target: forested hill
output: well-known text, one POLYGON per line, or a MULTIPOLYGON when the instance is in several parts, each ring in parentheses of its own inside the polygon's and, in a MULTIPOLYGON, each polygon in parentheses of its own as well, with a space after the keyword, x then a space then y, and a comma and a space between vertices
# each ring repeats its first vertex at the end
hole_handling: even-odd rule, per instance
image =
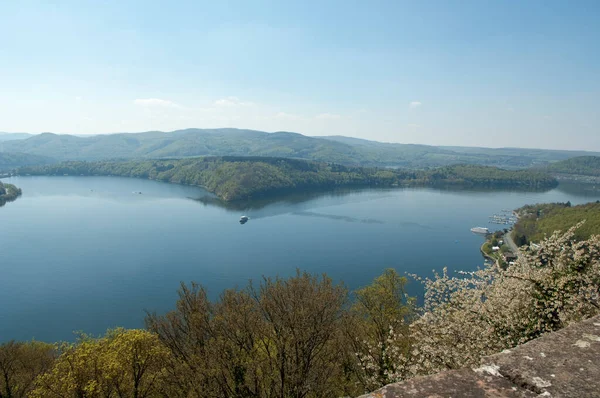
POLYGON ((600 202, 590 203, 582 205, 573 206, 569 202, 565 203, 538 204, 525 206, 517 210, 520 217, 513 230, 513 238, 518 245, 528 244, 532 242, 538 242, 551 235, 556 231, 566 232, 570 228, 585 220, 585 222, 575 233, 575 238, 579 240, 584 240, 588 239, 593 235, 600 235, 600 202))
POLYGON ((497 149, 487 148, 444 147, 377 142, 347 137, 311 137, 289 132, 270 133, 259 131, 235 129, 187 129, 170 132, 157 131, 90 136, 86 137, 45 133, 26 139, 3 142, 0 151, 18 152, 46 156, 60 160, 79 160, 94 161, 114 159, 140 159, 181 158, 203 156, 261 156, 295 158, 323 162, 372 167, 396 167, 418 169, 456 164, 474 164, 495 166, 509 169, 524 168, 588 154, 598 154, 579 151, 558 151, 534 149, 504 148, 497 149))
POLYGON ((261 157, 205 157, 197 158, 162 160, 149 160, 118 162, 91 162, 77 161, 43 166, 20 168, 18 174, 45 175, 111 175, 153 179, 162 181, 201 186, 212 192, 225 201, 239 200, 301 190, 322 189, 353 186, 360 187, 373 186, 386 187, 411 185, 430 186, 468 186, 539 189, 556 186, 556 180, 547 174, 529 170, 513 171, 502 170, 492 167, 465 165, 452 166, 431 170, 404 170, 352 167, 328 163, 320 163, 294 159, 261 157))
POLYGON ((52 163, 57 162, 50 158, 44 156, 34 155, 22 153, 14 153, 0 152, 0 172, 14 169, 22 166, 39 165, 43 165, 52 163))
POLYGON ((576 157, 561 161, 549 165, 544 169, 552 173, 578 175, 593 176, 600 176, 600 156, 582 156, 580 157, 576 157))

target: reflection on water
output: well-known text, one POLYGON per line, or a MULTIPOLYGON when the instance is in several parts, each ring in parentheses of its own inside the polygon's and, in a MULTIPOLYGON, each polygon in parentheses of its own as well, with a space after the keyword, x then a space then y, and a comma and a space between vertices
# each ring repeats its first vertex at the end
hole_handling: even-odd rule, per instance
POLYGON ((301 212, 292 212, 293 215, 309 217, 318 217, 333 220, 343 221, 347 222, 371 224, 383 224, 384 222, 380 220, 372 219, 366 218, 368 219, 362 219, 349 216, 325 214, 307 211, 303 211, 301 212))
MULTIPOLYGON (((253 199, 226 202, 211 194, 196 198, 191 198, 208 206, 214 206, 233 211, 239 211, 258 210, 277 204, 286 206, 291 205, 300 204, 314 199, 326 197, 335 198, 343 198, 353 193, 364 192, 368 189, 348 188, 340 188, 338 189, 327 189, 293 193, 282 195, 267 196, 253 199)), ((397 189, 383 188, 376 190, 382 194, 388 191, 398 190, 397 189)))
POLYGON ((583 183, 572 181, 560 181, 560 183, 556 189, 567 194, 580 196, 578 197, 590 198, 591 201, 595 201, 600 194, 600 183, 583 183))

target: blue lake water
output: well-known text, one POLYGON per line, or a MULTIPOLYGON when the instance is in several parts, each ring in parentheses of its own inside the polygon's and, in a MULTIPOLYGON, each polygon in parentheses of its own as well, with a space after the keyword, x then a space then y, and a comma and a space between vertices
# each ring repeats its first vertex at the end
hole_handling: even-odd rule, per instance
MULTIPOLYGON (((261 276, 291 276, 297 268, 314 273, 326 273, 336 280, 342 280, 351 289, 367 284, 385 268, 392 267, 403 273, 431 275, 432 269, 471 270, 484 264, 479 249, 483 238, 469 232, 472 226, 499 227, 487 224, 488 215, 538 202, 571 201, 574 205, 600 199, 600 192, 575 185, 563 185, 548 192, 456 191, 428 189, 367 190, 344 193, 298 196, 270 204, 256 203, 243 212, 196 200, 210 195, 200 188, 118 177, 14 177, 3 181, 15 184, 24 190, 21 198, 0 208, 0 341, 34 338, 47 341, 71 340, 76 329, 98 335, 111 326, 142 327, 146 310, 161 313, 173 308, 180 282, 196 281, 207 287, 214 299, 223 289, 245 285, 249 279, 260 280, 261 276), (251 220, 243 226, 237 223, 241 214, 247 214, 251 220)), ((411 281, 410 292, 418 295, 422 287, 411 281)))

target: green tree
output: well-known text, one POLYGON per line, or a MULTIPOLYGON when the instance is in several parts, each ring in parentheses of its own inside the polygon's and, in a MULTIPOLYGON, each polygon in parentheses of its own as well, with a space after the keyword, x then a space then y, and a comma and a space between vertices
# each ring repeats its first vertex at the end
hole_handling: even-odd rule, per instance
POLYGON ((359 361, 359 380, 366 389, 372 389, 404 377, 401 373, 402 366, 398 364, 400 358, 407 355, 410 345, 410 341, 408 337, 408 326, 415 314, 415 300, 407 295, 405 289, 407 279, 398 275, 394 269, 388 269, 375 279, 372 284, 356 291, 354 295, 355 299, 352 309, 356 327, 351 329, 351 335, 359 361))
POLYGON ((103 338, 93 338, 84 335, 74 344, 64 343, 61 347, 61 354, 49 371, 38 378, 31 397, 56 397, 107 398, 118 397, 143 398, 160 396, 164 363, 168 361, 169 351, 161 345, 156 335, 144 330, 132 330, 116 329, 108 331, 103 338))
POLYGON ((35 378, 47 371, 52 365, 56 355, 56 351, 53 345, 35 341, 27 342, 19 342, 11 341, 0 345, 0 398, 22 398, 27 396, 32 391, 35 378))
MULTIPOLYGON (((297 398, 343 396, 348 391, 347 372, 350 361, 348 347, 344 344, 347 296, 346 289, 324 276, 320 278, 301 272, 288 279, 265 278, 258 287, 250 285, 244 290, 226 290, 217 302, 211 303, 207 298, 206 291, 197 284, 181 287, 176 310, 162 316, 148 315, 147 325, 169 349, 176 360, 169 363, 168 375, 184 375, 169 380, 171 396, 194 397, 292 397, 297 398)), ((350 385, 353 394, 355 386, 350 385)))

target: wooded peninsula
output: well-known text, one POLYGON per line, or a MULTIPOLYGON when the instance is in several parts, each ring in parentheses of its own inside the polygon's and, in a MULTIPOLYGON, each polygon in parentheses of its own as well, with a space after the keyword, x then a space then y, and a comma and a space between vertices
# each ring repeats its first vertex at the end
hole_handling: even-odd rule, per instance
POLYGON ((118 162, 98 162, 72 161, 49 165, 25 167, 16 170, 19 175, 41 175, 122 176, 148 179, 203 187, 225 201, 235 201, 301 191, 347 187, 445 186, 536 189, 548 189, 557 186, 557 180, 545 172, 532 170, 505 170, 494 167, 473 165, 456 165, 427 170, 414 170, 356 167, 294 159, 269 157, 243 157, 226 156, 179 159, 157 160, 141 160, 118 162))
POLYGON ((5 184, 0 181, 0 206, 3 206, 7 202, 13 201, 22 194, 22 190, 11 184, 5 184))

